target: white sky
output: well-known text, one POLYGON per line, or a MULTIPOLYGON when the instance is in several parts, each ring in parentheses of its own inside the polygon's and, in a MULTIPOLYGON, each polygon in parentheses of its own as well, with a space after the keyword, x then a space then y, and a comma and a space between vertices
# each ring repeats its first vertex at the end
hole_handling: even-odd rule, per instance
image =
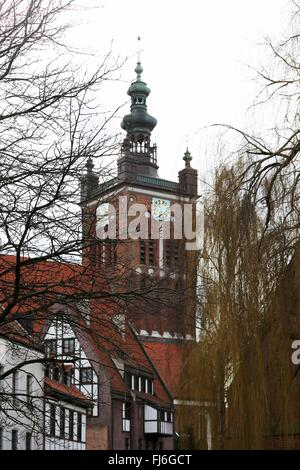
MULTIPOLYGON (((257 85, 252 81, 253 73, 246 65, 258 65, 264 58, 258 45, 268 35, 279 38, 286 26, 288 0, 150 0, 83 0, 88 5, 96 5, 100 8, 82 15, 82 24, 71 34, 74 45, 105 54, 112 45, 113 56, 129 57, 120 74, 122 79, 113 83, 106 97, 111 108, 125 102, 129 83, 135 78, 134 70, 136 63, 137 35, 142 36, 142 63, 144 70, 143 77, 152 91, 148 99, 148 112, 157 118, 158 123, 151 139, 157 143, 161 178, 177 179, 178 170, 183 167, 182 157, 185 150, 187 134, 190 150, 194 158, 193 165, 204 175, 216 160, 214 155, 207 156, 204 131, 196 133, 201 127, 216 123, 226 123, 240 127, 249 124, 251 117, 247 115, 247 109, 254 99, 257 85)), ((120 117, 129 112, 129 103, 120 112, 120 117)), ((114 122, 115 131, 119 132, 119 119, 114 122)))

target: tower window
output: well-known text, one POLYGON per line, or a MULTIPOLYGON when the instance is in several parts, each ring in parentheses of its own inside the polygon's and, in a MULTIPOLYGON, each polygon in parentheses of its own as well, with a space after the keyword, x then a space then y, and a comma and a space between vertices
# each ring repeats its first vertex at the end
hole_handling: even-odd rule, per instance
POLYGON ((142 240, 140 242, 140 263, 143 264, 147 264, 154 265, 156 264, 155 247, 155 240, 149 239, 148 241, 142 240))
POLYGON ((172 239, 170 240, 166 240, 165 243, 165 257, 166 267, 169 269, 174 269, 177 267, 178 263, 178 242, 172 239))
POLYGON ((99 261, 100 265, 104 265, 107 266, 112 264, 116 262, 117 254, 116 247, 116 243, 113 241, 106 241, 104 242, 102 241, 99 248, 99 261))
POLYGON ((146 264, 146 242, 143 240, 141 240, 140 243, 140 263, 142 264, 146 264))
POLYGON ((134 104, 143 104, 145 103, 145 99, 142 97, 136 97, 134 101, 134 104))
POLYGON ((155 265, 155 247, 154 240, 149 240, 149 264, 155 265))

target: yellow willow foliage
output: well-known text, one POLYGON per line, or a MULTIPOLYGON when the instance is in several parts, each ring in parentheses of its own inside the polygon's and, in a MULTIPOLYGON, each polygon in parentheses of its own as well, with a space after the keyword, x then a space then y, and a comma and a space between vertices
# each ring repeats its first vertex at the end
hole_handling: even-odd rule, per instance
POLYGON ((294 448, 297 430, 297 396, 300 390, 297 386, 297 371, 291 360, 291 344, 293 339, 300 338, 299 312, 300 302, 300 256, 297 251, 291 260, 287 255, 285 234, 283 228, 277 225, 265 231, 254 203, 249 194, 237 185, 236 170, 221 168, 217 174, 213 194, 209 196, 205 204, 205 239, 203 251, 199 254, 198 295, 198 306, 201 324, 199 341, 189 345, 183 370, 180 393, 187 401, 179 410, 178 419, 183 441, 182 447, 228 449, 294 448))

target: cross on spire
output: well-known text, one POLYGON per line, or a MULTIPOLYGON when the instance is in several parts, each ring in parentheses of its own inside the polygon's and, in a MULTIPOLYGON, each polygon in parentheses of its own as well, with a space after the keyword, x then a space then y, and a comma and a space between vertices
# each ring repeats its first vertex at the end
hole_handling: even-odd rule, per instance
POLYGON ((138 59, 139 64, 140 62, 140 58, 141 50, 140 45, 141 37, 139 36, 137 37, 138 43, 138 53, 137 51, 138 59))

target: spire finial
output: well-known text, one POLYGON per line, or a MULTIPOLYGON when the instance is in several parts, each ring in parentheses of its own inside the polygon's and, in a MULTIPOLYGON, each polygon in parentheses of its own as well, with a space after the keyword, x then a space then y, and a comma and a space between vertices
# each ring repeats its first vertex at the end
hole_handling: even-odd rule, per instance
POLYGON ((89 156, 86 163, 87 173, 90 174, 93 172, 94 164, 92 158, 89 156))
POLYGON ((140 55, 141 51, 140 46, 141 37, 139 36, 137 37, 138 43, 138 63, 140 63, 140 55))
POLYGON ((138 36, 138 60, 137 65, 135 69, 135 71, 137 75, 137 81, 141 81, 141 75, 143 71, 143 69, 141 65, 140 58, 141 51, 140 46, 140 42, 141 38, 142 37, 138 36))
POLYGON ((191 154, 188 148, 188 147, 187 145, 186 152, 184 154, 183 160, 185 161, 185 165, 186 167, 190 167, 190 163, 192 159, 192 158, 191 154))

